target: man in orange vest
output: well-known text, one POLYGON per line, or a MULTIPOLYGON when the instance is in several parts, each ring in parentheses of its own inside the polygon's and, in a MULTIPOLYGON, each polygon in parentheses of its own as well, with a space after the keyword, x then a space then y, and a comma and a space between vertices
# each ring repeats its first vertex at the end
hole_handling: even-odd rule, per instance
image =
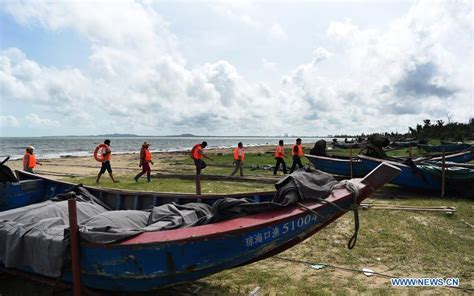
POLYGON ((203 169, 207 166, 206 163, 201 159, 206 158, 212 160, 214 160, 213 159, 204 154, 204 150, 207 146, 207 142, 204 141, 200 144, 198 144, 194 145, 191 151, 191 157, 194 161, 195 167, 196 165, 196 175, 200 175, 202 170, 203 169))
POLYGON ((140 177, 146 172, 147 176, 147 181, 150 182, 151 180, 151 173, 150 162, 153 166, 152 156, 149 150, 149 144, 146 142, 144 142, 141 149, 140 154, 140 160, 139 167, 143 168, 142 169, 140 173, 135 176, 134 180, 137 182, 140 177))
POLYGON ((240 168, 240 176, 243 177, 243 164, 245 157, 245 153, 244 151, 242 142, 239 142, 237 147, 235 148, 233 153, 234 165, 235 166, 233 171, 230 176, 234 176, 238 169, 239 170, 240 168))
POLYGON ((298 168, 303 168, 303 165, 300 158, 304 155, 301 144, 301 139, 299 138, 298 137, 296 141, 296 145, 294 145, 292 149, 293 161, 292 166, 290 170, 290 175, 295 169, 297 164, 300 167, 298 168))
POLYGON ((35 173, 33 170, 38 163, 38 165, 42 165, 41 163, 36 160, 36 157, 34 153, 34 147, 32 146, 30 146, 26 148, 26 151, 23 157, 23 170, 34 174, 35 173))
POLYGON ((274 155, 277 162, 276 163, 273 174, 276 175, 277 175, 277 171, 280 166, 282 163, 284 175, 285 174, 287 174, 287 171, 286 164, 283 158, 286 158, 285 153, 284 144, 283 140, 279 140, 279 144, 276 148, 275 153, 275 155, 274 155))
POLYGON ((116 180, 115 180, 112 173, 112 169, 110 164, 111 156, 112 152, 110 146, 111 141, 107 139, 103 142, 106 146, 106 147, 102 153, 102 165, 97 177, 96 182, 96 184, 98 184, 101 176, 107 171, 108 172, 110 177, 114 183, 120 182, 116 180))

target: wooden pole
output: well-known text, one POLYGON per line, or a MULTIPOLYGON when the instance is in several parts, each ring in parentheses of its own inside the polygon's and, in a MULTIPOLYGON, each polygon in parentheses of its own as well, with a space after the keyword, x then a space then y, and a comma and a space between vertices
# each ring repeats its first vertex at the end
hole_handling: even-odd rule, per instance
POLYGON ((73 284, 73 291, 74 296, 81 296, 81 285, 80 274, 81 270, 80 266, 79 245, 79 233, 77 221, 77 214, 76 199, 71 197, 68 201, 69 220, 70 230, 70 236, 71 256, 72 262, 73 284))
POLYGON ((442 152, 442 165, 441 170, 442 168, 441 175, 441 197, 444 197, 445 193, 445 147, 442 152))
POLYGON ((196 174, 195 177, 196 193, 196 195, 201 195, 201 188, 200 175, 196 174))
POLYGON ((412 159, 412 148, 410 145, 409 150, 409 158, 412 159))
POLYGON ((352 154, 352 147, 350 150, 350 178, 353 178, 353 169, 352 154))

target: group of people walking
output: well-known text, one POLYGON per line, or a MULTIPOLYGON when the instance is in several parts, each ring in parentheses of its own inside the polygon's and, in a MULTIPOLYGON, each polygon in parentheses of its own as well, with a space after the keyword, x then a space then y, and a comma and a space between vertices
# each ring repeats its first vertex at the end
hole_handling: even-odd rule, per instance
MULTIPOLYGON (((191 151, 191 157, 194 161, 196 169, 196 175, 200 175, 202 170, 207 166, 203 159, 203 158, 212 159, 205 155, 203 151, 207 146, 207 142, 204 141, 200 144, 195 144, 191 151)), ((245 157, 245 153, 243 143, 240 141, 233 151, 233 161, 234 168, 230 175, 233 176, 240 170, 240 176, 244 177, 243 168, 245 157)), ((286 158, 284 144, 284 140, 279 140, 279 143, 275 150, 274 156, 276 160, 276 162, 273 174, 276 175, 279 168, 282 166, 282 170, 284 174, 288 173, 284 158, 286 158)), ((304 168, 300 158, 304 156, 303 149, 301 145, 302 141, 299 137, 292 149, 292 154, 293 162, 290 171, 291 174, 296 168, 304 168)))
MULTIPOLYGON (((114 183, 120 182, 113 177, 111 162, 112 156, 111 141, 107 138, 103 144, 99 144, 94 151, 94 156, 97 161, 101 162, 101 167, 96 178, 96 183, 98 184, 102 175, 107 172, 114 183)), ((142 171, 133 178, 137 183, 141 177, 146 174, 147 181, 151 183, 151 165, 154 165, 152 158, 152 154, 149 149, 150 144, 143 142, 140 152, 139 165, 142 171)), ((194 145, 191 150, 190 155, 194 162, 197 176, 201 175, 202 170, 207 166, 203 158, 214 160, 205 154, 204 150, 208 145, 206 141, 202 141, 204 142, 194 145)), ((229 176, 234 176, 239 170, 240 176, 244 177, 243 169, 245 158, 245 150, 242 142, 239 142, 237 146, 233 150, 233 162, 234 168, 229 176)), ((275 150, 274 156, 276 160, 275 167, 273 173, 275 176, 281 165, 284 174, 287 174, 287 167, 284 159, 286 158, 284 144, 283 140, 279 140, 279 143, 275 150)), ((37 161, 34 152, 34 147, 28 146, 23 157, 23 170, 33 173, 36 165, 43 165, 37 161)), ((297 167, 302 168, 301 158, 304 154, 301 144, 301 139, 297 138, 295 145, 291 149, 293 161, 290 171, 291 174, 297 167)))

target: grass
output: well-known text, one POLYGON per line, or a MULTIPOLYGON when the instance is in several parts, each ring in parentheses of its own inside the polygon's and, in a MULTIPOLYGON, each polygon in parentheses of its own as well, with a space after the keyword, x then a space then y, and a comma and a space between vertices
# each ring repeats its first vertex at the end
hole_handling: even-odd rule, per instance
MULTIPOLYGON (((290 258, 315 263, 322 263, 360 270, 365 267, 389 275, 404 277, 458 277, 462 286, 474 288, 474 230, 464 222, 474 225, 474 202, 470 199, 442 198, 409 193, 389 184, 367 201, 377 203, 420 206, 454 206, 459 211, 450 216, 442 213, 376 210, 372 209, 360 211, 360 230, 356 247, 349 251, 346 246, 354 227, 352 214, 348 213, 305 241, 277 256, 248 265, 224 271, 192 283, 180 285, 151 294, 175 295, 177 290, 189 294, 196 286, 200 288, 198 295, 247 295, 256 287, 260 287, 260 295, 357 295, 361 294, 380 295, 411 295, 426 294, 449 295, 469 295, 470 291, 448 288, 396 288, 391 286, 390 279, 378 276, 368 277, 359 273, 327 267, 320 270, 313 269, 308 265, 281 260, 276 257, 290 258)), ((148 184, 144 178, 138 184, 133 181, 133 175, 117 176, 122 181, 114 185, 105 174, 100 186, 135 190, 158 191, 194 192, 194 184, 192 180, 158 179, 148 184)), ((273 190, 273 186, 253 183, 218 181, 203 181, 203 192, 224 193, 273 190)), ((229 174, 232 168, 217 166, 231 163, 231 155, 216 155, 213 163, 205 170, 206 174, 229 174)), ((191 159, 184 157, 178 160, 164 160, 178 171, 193 173, 194 169, 191 159)), ((246 164, 274 164, 273 154, 246 155, 246 164)), ((95 178, 70 179, 70 181, 93 185, 95 178)), ((245 175, 264 175, 272 172, 258 170, 253 172, 246 168, 245 175)), ((400 149, 398 156, 408 149, 400 149)), ((349 154, 347 150, 336 151, 349 154)))
MULTIPOLYGON (((182 193, 191 193, 195 192, 195 185, 194 180, 168 179, 164 178, 152 179, 152 182, 147 182, 145 177, 141 178, 138 183, 133 180, 134 175, 122 175, 116 176, 116 179, 120 181, 119 183, 113 183, 107 175, 104 175, 99 185, 95 185, 95 177, 79 178, 69 178, 64 180, 75 183, 81 183, 85 185, 96 186, 104 188, 125 189, 127 190, 142 191, 177 192, 182 193)), ((230 193, 245 192, 266 191, 270 191, 274 190, 274 186, 269 184, 264 184, 253 182, 243 183, 245 182, 215 181, 211 181, 203 180, 201 183, 202 193, 230 193)))
MULTIPOLYGON (((451 217, 441 213, 374 210, 360 211, 361 225, 357 244, 354 249, 348 251, 346 244, 353 231, 353 219, 351 214, 347 214, 307 240, 277 256, 296 259, 316 263, 324 263, 349 268, 361 269, 366 267, 385 274, 404 277, 459 277, 462 286, 474 287, 474 254, 473 250, 474 242, 473 230, 460 220, 474 222, 474 205, 470 200, 440 199, 423 196, 413 196, 401 199, 395 197, 389 200, 371 199, 372 202, 408 205, 455 206, 459 211, 451 217)), ((408 295, 428 294, 449 295, 469 294, 467 291, 449 288, 395 288, 390 285, 390 278, 376 277, 367 277, 363 274, 326 267, 320 270, 314 270, 308 265, 279 260, 274 257, 253 264, 222 272, 199 281, 208 288, 203 294, 212 293, 212 287, 219 287, 220 295, 246 294, 259 285, 263 295, 328 295, 364 294, 385 295, 401 294, 408 295)))
MULTIPOLYGON (((255 169, 255 166, 274 166, 276 162, 273 153, 270 149, 264 153, 248 153, 245 155, 244 168, 244 176, 264 176, 273 174, 273 170, 266 170, 259 168, 255 169)), ((229 175, 233 169, 232 165, 233 161, 233 157, 230 153, 226 154, 219 153, 217 154, 208 154, 213 160, 204 159, 208 166, 204 171, 204 174, 229 175)), ((193 174, 195 170, 193 161, 190 157, 184 156, 178 159, 164 159, 163 163, 168 165, 172 171, 189 174, 193 174)), ((288 156, 285 160, 289 171, 292 164, 292 158, 288 156)), ((310 163, 304 156, 301 160, 302 160, 303 165, 310 163)), ((286 149, 286 155, 291 155, 290 149, 286 149)))

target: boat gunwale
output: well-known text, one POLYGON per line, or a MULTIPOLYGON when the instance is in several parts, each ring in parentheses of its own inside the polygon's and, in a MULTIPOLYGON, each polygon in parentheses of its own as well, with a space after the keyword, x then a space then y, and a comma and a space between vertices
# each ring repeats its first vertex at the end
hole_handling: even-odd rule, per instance
MULTIPOLYGON (((342 162, 346 162, 348 163, 350 162, 350 158, 341 158, 337 156, 321 156, 317 155, 305 154, 305 157, 310 158, 315 158, 327 160, 342 162)), ((352 159, 352 163, 361 163, 362 161, 356 157, 353 157, 352 159)))
MULTIPOLYGON (((261 228, 280 223, 311 212, 297 205, 289 207, 275 210, 268 212, 260 213, 232 219, 215 223, 185 228, 168 230, 145 232, 139 234, 131 238, 116 244, 108 244, 103 247, 128 246, 141 246, 151 244, 174 243, 195 241, 217 236, 251 231, 254 229, 261 228)), ((325 200, 332 202, 340 201, 348 199, 353 199, 352 193, 344 188, 334 190, 325 200), (339 193, 334 194, 335 190, 339 193)), ((323 209, 331 205, 317 201, 309 201, 301 203, 312 210, 318 210, 323 209)), ((360 178, 357 183, 359 190, 363 195, 366 194, 370 186, 362 183, 360 178)), ((99 244, 89 243, 84 244, 96 246, 99 244)))
MULTIPOLYGON (((215 194, 206 194, 198 195, 194 193, 182 193, 166 192, 144 191, 137 191, 126 189, 115 189, 103 188, 86 185, 81 186, 89 190, 114 194, 120 194, 122 193, 124 197, 146 196, 155 197, 163 197, 199 199, 209 199, 227 197, 240 197, 260 195, 266 195, 275 194, 276 191, 261 191, 242 193, 227 194, 223 193, 215 194)), ((69 185, 72 187, 79 185, 65 181, 53 179, 39 174, 32 174, 28 172, 21 170, 14 171, 29 176, 33 177, 35 179, 42 179, 53 182, 58 183, 65 185, 69 185)), ((20 177, 20 181, 22 180, 20 177)))

